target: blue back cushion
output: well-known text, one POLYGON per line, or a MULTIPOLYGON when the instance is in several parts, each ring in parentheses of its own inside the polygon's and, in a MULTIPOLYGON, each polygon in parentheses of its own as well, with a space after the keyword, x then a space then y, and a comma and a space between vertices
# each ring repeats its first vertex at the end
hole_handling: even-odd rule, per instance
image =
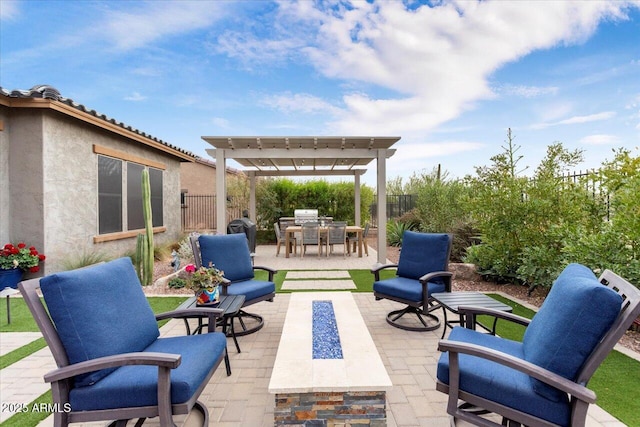
POLYGON ((449 254, 450 236, 447 234, 425 233, 421 233, 409 231, 405 231, 403 235, 402 244, 402 248, 398 265, 397 275, 401 277, 411 278, 416 280, 425 274, 436 271, 446 271, 449 254))
POLYGON ((233 282, 252 279, 254 278, 254 272, 251 260, 248 242, 245 234, 239 234, 217 235, 202 235, 198 238, 201 253, 202 265, 206 267, 212 264, 217 268, 224 271, 224 277, 233 282))
MULTIPOLYGON (((157 339, 159 334, 155 316, 146 299, 130 258, 122 258, 109 262, 82 269, 58 273, 43 278, 39 283, 49 312, 64 346, 70 363, 72 364, 105 356, 143 350, 157 339)), ((112 368, 83 375, 76 377, 76 386, 91 385, 116 369, 112 368)))
MULTIPOLYGON (((616 292, 599 283, 596 277, 587 267, 577 264, 569 264, 557 279, 542 306, 527 328, 523 340, 523 348, 525 359, 569 379, 574 379, 582 366, 600 340, 612 326, 621 309, 622 299, 616 292)), ((560 391, 532 378, 534 389, 537 393, 551 400, 558 401, 561 397, 560 391)))

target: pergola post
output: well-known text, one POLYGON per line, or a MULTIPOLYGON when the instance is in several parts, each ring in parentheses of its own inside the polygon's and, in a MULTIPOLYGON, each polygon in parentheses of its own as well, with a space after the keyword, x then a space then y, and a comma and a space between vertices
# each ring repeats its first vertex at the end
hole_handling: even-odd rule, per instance
POLYGON ((386 161, 387 149, 378 149, 377 162, 377 214, 378 222, 377 245, 378 263, 382 264, 386 263, 386 224, 387 220, 386 205, 386 161))
POLYGON ((361 205, 360 182, 360 173, 356 173, 354 176, 354 187, 355 209, 355 226, 361 226, 361 205))
POLYGON ((227 199, 226 190, 226 164, 225 149, 215 149, 216 165, 216 230, 217 234, 226 234, 226 203, 227 199))
POLYGON ((249 213, 251 221, 257 222, 256 211, 256 176, 255 171, 248 171, 250 186, 249 213))

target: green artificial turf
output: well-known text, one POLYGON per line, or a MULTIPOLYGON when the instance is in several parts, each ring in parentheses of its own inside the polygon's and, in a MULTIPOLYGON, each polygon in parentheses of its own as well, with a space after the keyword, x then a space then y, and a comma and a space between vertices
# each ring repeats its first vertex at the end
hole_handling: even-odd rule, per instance
POLYGON ((23 408, 23 412, 19 412, 4 421, 0 425, 0 427, 33 427, 37 425, 51 414, 52 406, 52 392, 49 390, 31 402, 25 404, 23 408))
MULTIPOLYGON (((11 320, 11 324, 7 324, 6 308, 6 304, 0 304, 4 307, 0 311, 0 332, 37 332, 39 330, 31 314, 22 298, 10 298, 11 320)), ((0 356, 0 369, 4 368, 29 355, 45 347, 46 345, 44 338, 40 338, 14 350, 4 355, 0 356)), ((187 297, 149 297, 148 300, 155 314, 170 311, 174 309, 184 301, 187 297)), ((159 327, 165 324, 168 320, 159 321, 159 327)))
MULTIPOLYGON (((348 270, 349 274, 356 287, 357 288, 351 292, 372 292, 374 277, 370 270, 363 270, 348 270)), ((299 291, 282 290, 282 285, 286 277, 288 271, 284 270, 280 270, 274 277, 274 281, 276 286, 276 292, 279 293, 304 292, 308 292, 307 290, 299 291)), ((381 278, 384 279, 394 277, 396 273, 396 269, 381 270, 381 278)), ((260 280, 267 280, 267 276, 266 272, 256 272, 256 278, 260 280)), ((340 280, 342 279, 328 278, 323 278, 315 278, 312 280, 340 280)), ((309 280, 307 279, 293 279, 296 280, 309 280)), ((320 290, 312 290, 314 293, 320 290)), ((294 270, 297 271, 306 271, 304 270, 294 270)), ((310 272, 315 270, 306 270, 310 272)), ((326 272, 331 270, 322 270, 326 272)))
MULTIPOLYGON (((638 408, 637 396, 638 384, 640 384, 640 362, 613 349, 596 371, 587 386, 596 393, 598 405, 624 423, 629 426, 640 426, 640 412, 638 408)), ((504 338, 521 341, 524 333, 524 327, 508 322, 499 320, 497 324, 497 334, 504 338)), ((489 294, 489 296, 513 307, 513 313, 523 317, 532 318, 535 312, 515 302, 495 294, 489 294)), ((487 316, 480 316, 478 321, 487 327, 492 324, 492 319, 487 316)))

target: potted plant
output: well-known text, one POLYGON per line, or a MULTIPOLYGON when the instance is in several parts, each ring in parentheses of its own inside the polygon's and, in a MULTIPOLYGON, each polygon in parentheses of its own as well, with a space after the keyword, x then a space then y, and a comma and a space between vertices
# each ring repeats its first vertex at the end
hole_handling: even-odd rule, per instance
POLYGON ((220 294, 219 290, 219 286, 224 280, 224 272, 218 269, 211 263, 208 268, 203 266, 199 268, 192 264, 188 264, 184 270, 186 274, 186 287, 194 291, 198 305, 212 305, 218 303, 220 294))
POLYGON ((45 254, 40 254, 33 245, 28 247, 25 243, 21 242, 16 245, 9 243, 5 244, 0 251, 0 289, 7 287, 16 288, 18 283, 22 278, 23 273, 26 271, 33 273, 39 272, 40 268, 39 264, 46 259, 45 254))

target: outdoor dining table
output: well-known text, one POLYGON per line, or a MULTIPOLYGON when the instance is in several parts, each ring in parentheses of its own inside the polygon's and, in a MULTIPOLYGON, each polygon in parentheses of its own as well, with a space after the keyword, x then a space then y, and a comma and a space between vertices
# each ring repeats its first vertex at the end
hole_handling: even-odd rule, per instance
MULTIPOLYGON (((290 239, 293 237, 295 233, 302 233, 302 226, 293 225, 295 226, 288 226, 285 230, 285 257, 289 259, 290 251, 290 239)), ((363 237, 362 239, 363 228, 359 226, 347 226, 346 229, 347 234, 352 233, 356 234, 358 243, 358 257, 363 257, 363 237)), ((328 227, 326 226, 320 226, 320 233, 327 233, 328 227)))

